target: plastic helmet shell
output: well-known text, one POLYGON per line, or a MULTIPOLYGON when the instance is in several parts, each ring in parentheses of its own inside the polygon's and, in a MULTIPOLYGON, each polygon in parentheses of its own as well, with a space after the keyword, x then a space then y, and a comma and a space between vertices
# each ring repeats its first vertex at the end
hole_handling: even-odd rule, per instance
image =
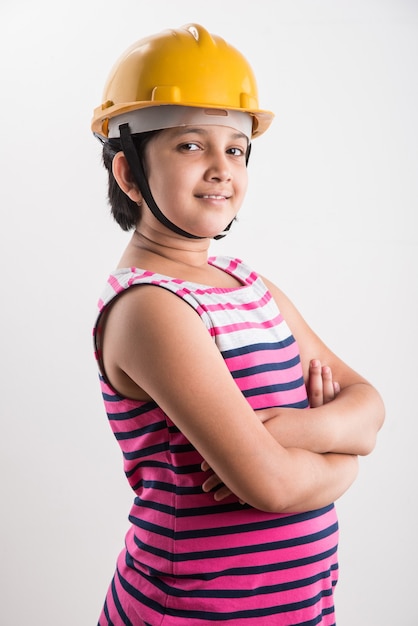
POLYGON ((268 127, 274 116, 272 112, 259 109, 257 84, 251 67, 242 54, 218 36, 212 35, 199 24, 187 24, 177 29, 167 30, 140 40, 127 49, 114 66, 105 85, 102 104, 93 111, 92 131, 101 138, 108 138, 108 120, 119 115, 149 107, 172 105, 234 110, 249 113, 253 118, 252 137, 260 136, 268 127))

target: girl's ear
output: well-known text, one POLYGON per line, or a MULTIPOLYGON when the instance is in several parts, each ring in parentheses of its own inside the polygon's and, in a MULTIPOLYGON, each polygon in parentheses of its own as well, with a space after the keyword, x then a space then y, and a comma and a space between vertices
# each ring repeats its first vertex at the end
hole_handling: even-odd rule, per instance
POLYGON ((124 154, 121 150, 113 157, 112 168, 113 176, 121 189, 132 201, 138 204, 141 204, 143 198, 134 180, 129 166, 124 154))

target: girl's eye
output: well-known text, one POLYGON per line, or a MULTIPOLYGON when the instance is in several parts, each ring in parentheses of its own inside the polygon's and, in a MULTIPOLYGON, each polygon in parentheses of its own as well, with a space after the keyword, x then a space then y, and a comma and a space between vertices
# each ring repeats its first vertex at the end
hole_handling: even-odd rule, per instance
POLYGON ((246 153, 245 152, 242 148, 237 147, 233 147, 228 150, 228 153, 232 154, 234 156, 242 156, 246 153))
MULTIPOLYGON (((200 145, 194 142, 189 142, 180 144, 179 149, 180 151, 189 152, 198 151, 202 149, 200 145)), ((235 157, 240 157, 245 155, 245 149, 237 146, 226 149, 226 153, 235 157)))
POLYGON ((199 150, 199 146, 196 143, 190 142, 182 144, 181 143, 180 150, 186 151, 194 151, 199 150))

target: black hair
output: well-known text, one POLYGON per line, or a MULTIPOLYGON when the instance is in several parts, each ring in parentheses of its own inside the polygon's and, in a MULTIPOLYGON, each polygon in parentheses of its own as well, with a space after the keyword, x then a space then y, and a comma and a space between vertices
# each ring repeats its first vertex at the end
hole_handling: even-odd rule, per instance
MULTIPOLYGON (((112 168, 113 159, 116 154, 122 150, 121 144, 119 139, 110 139, 103 143, 102 162, 108 173, 108 201, 111 208, 112 215, 115 220, 124 231, 128 231, 135 228, 140 217, 140 207, 126 195, 119 186, 113 175, 112 168)), ((132 136, 139 157, 145 170, 144 154, 146 146, 150 140, 158 131, 150 131, 140 134, 136 134, 132 136)))

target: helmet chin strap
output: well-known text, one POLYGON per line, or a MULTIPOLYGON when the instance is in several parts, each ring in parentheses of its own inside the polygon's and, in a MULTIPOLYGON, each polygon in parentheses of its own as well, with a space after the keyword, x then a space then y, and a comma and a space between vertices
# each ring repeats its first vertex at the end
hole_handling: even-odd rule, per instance
POLYGON ((183 236, 194 239, 203 239, 203 237, 196 236, 183 230, 172 222, 161 212, 152 195, 144 170, 141 160, 138 155, 130 132, 129 123, 119 125, 121 145, 129 166, 141 193, 147 205, 157 220, 172 231, 183 236))
MULTIPOLYGON (((189 233, 182 229, 172 222, 161 212, 152 195, 145 173, 142 163, 134 144, 128 123, 124 123, 119 126, 121 146, 135 180, 144 199, 147 205, 156 219, 162 224, 175 233, 191 239, 204 239, 206 238, 189 233)), ((223 238, 227 234, 235 218, 227 226, 223 232, 213 237, 216 240, 223 238)), ((247 153, 247 163, 249 157, 250 149, 250 143, 247 153)))

